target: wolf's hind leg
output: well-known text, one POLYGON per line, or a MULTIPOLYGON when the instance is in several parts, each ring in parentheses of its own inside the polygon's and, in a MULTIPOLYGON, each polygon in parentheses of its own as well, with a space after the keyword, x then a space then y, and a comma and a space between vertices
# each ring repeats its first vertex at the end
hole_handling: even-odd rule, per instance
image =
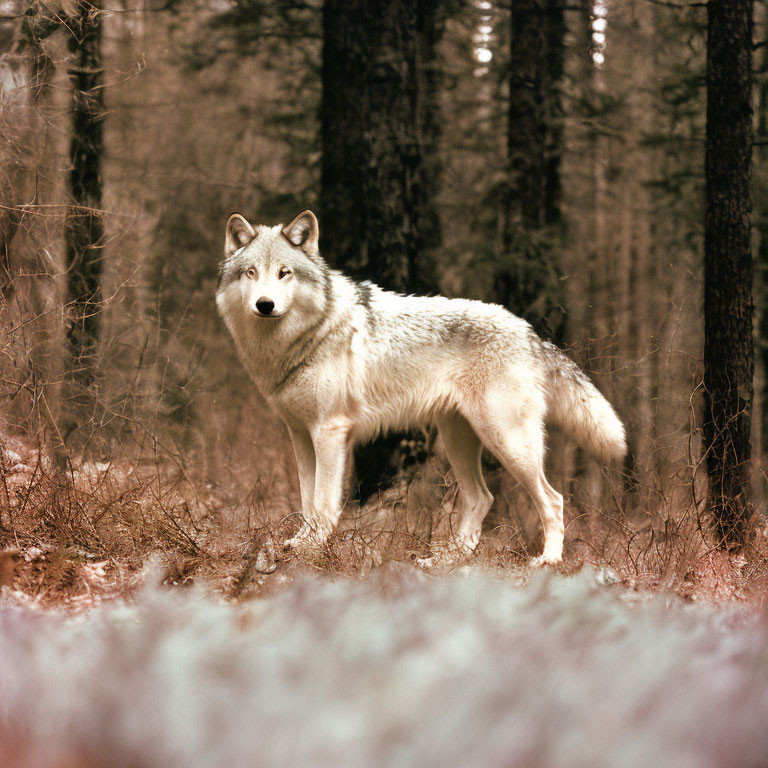
POLYGON ((549 498, 551 511, 548 518, 549 530, 545 525, 543 515, 539 512, 542 523, 545 527, 545 543, 543 553, 531 561, 531 565, 535 567, 551 563, 562 562, 564 539, 564 497, 549 484, 543 473, 543 460, 539 470, 539 485, 544 494, 549 498))
POLYGON ((497 419, 484 415, 471 421, 481 440, 509 472, 524 488, 532 500, 541 521, 544 533, 544 548, 542 554, 534 560, 532 564, 556 563, 562 560, 564 536, 563 497, 549 485, 543 472, 544 454, 543 422, 532 416, 517 425, 499 424, 497 419))
POLYGON ((493 499, 483 478, 481 466, 482 443, 468 421, 457 412, 440 418, 437 423, 447 455, 458 484, 458 505, 459 517, 457 525, 453 528, 454 544, 473 551, 479 540, 483 521, 491 506, 493 499))

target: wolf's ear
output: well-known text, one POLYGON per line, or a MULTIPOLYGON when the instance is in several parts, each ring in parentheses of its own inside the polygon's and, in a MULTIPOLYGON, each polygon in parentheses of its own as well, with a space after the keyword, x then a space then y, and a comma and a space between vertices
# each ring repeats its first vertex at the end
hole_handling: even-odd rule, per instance
POLYGON ((319 236, 319 227, 318 222, 314 214, 310 210, 306 210, 299 214, 287 225, 281 231, 284 237, 293 245, 299 247, 309 256, 317 256, 319 252, 318 244, 319 236))
POLYGON ((244 217, 238 213, 234 213, 229 218, 226 225, 225 246, 225 256, 229 257, 237 250, 246 245, 255 238, 257 233, 244 217))

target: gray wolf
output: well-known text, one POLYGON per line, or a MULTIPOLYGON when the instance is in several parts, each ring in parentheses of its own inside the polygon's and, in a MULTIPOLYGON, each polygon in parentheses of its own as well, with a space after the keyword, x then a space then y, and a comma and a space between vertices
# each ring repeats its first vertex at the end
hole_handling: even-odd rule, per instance
POLYGON ((242 362, 264 398, 284 420, 295 450, 304 523, 286 547, 302 548, 321 542, 333 531, 341 514, 343 481, 352 443, 372 438, 382 431, 436 424, 458 484, 458 519, 453 540, 444 549, 457 558, 469 555, 479 542, 482 523, 493 501, 481 473, 481 453, 484 445, 527 491, 539 515, 544 533, 544 549, 536 564, 560 562, 564 549, 563 499, 544 476, 545 419, 559 425, 590 453, 606 462, 626 454, 624 427, 612 408, 586 375, 553 344, 540 340, 528 323, 500 306, 473 300, 398 295, 368 282, 356 282, 329 267, 318 252, 319 222, 311 211, 303 211, 286 226, 252 226, 243 216, 234 213, 228 220, 216 302, 242 362))

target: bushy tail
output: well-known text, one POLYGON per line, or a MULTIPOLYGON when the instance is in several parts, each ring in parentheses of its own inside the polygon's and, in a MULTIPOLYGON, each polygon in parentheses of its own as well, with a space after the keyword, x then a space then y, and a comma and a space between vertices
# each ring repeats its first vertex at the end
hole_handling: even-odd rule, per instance
POLYGON ((596 457, 606 462, 623 458, 628 453, 624 427, 612 407, 581 369, 554 345, 547 342, 542 342, 543 351, 548 369, 548 417, 553 423, 562 428, 581 446, 596 457))

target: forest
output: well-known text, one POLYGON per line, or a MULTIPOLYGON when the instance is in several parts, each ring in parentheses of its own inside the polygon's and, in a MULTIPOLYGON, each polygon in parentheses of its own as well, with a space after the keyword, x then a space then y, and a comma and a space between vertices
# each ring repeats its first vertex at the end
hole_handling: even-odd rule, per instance
POLYGON ((768 2, 749 0, 0 0, 0 644, 0 763, 7 766, 196 765, 755 765, 765 761, 765 598, 768 593, 768 148, 768 2), (482 474, 494 499, 474 552, 427 573, 418 565, 453 534, 462 495, 435 426, 385 434, 355 448, 345 479, 341 520, 325 541, 304 551, 285 548, 305 522, 292 435, 249 378, 216 303, 233 212, 256 225, 286 225, 306 209, 319 221, 319 254, 330 269, 401 294, 473 299, 505 307, 577 364, 611 404, 626 428, 627 457, 612 464, 596 460, 554 425, 547 433, 546 476, 565 501, 563 563, 535 569, 545 539, 534 503, 491 451, 482 453, 482 474))

